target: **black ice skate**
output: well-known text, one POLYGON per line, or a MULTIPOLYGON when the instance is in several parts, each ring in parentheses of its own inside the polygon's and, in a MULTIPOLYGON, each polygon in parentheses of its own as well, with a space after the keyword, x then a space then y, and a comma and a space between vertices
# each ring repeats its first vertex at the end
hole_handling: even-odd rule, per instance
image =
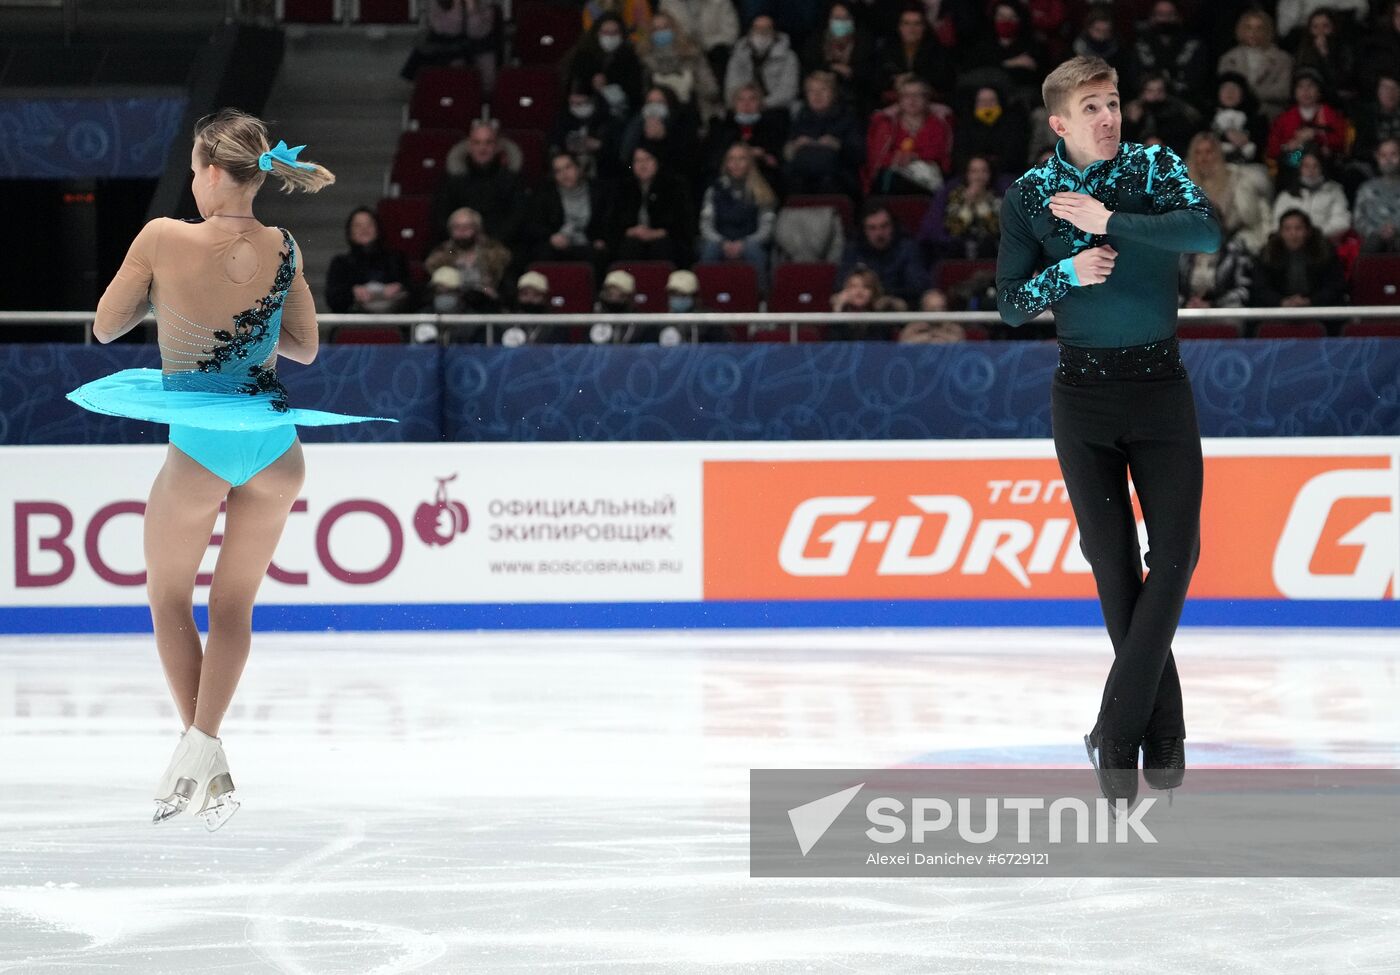
POLYGON ((1118 800, 1124 800, 1125 807, 1131 807, 1136 800, 1138 792, 1138 745, 1124 745, 1109 739, 1101 739, 1096 731, 1084 736, 1085 747, 1096 774, 1100 789, 1110 805, 1110 810, 1116 817, 1118 809, 1118 800))
POLYGON ((1147 738, 1143 744, 1143 776, 1148 786, 1155 790, 1168 790, 1170 800, 1170 791, 1183 784, 1185 771, 1184 739, 1180 737, 1147 738))

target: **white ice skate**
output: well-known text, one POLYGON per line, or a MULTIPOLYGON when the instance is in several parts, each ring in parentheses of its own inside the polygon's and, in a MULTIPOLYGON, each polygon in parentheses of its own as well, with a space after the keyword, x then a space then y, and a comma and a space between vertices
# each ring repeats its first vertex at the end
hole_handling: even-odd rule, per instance
POLYGON ((196 814, 210 831, 218 829, 236 812, 239 804, 234 800, 233 784, 220 741, 192 727, 184 733, 156 790, 156 809, 152 820, 155 825, 165 822, 182 812, 197 795, 201 798, 201 806, 196 814))
POLYGON ((221 741, 214 738, 216 745, 207 778, 202 784, 203 805, 196 814, 210 832, 217 830, 234 815, 241 805, 236 798, 235 789, 221 741))

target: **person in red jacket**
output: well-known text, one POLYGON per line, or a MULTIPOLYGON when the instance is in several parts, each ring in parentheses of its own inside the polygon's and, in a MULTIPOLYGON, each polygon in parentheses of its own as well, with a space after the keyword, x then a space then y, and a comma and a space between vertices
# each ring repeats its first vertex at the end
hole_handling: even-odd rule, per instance
POLYGON ((872 115, 867 135, 867 157, 864 185, 867 194, 932 194, 942 187, 944 175, 951 169, 953 134, 951 124, 932 106, 928 84, 914 76, 904 76, 897 84, 897 103, 872 115))
POLYGON ((1344 154, 1348 121, 1340 110, 1323 102, 1321 76, 1313 69, 1301 69, 1296 74, 1294 84, 1294 103, 1276 118, 1270 130, 1267 155, 1270 160, 1296 165, 1305 146, 1313 143, 1326 158, 1339 158, 1344 154))

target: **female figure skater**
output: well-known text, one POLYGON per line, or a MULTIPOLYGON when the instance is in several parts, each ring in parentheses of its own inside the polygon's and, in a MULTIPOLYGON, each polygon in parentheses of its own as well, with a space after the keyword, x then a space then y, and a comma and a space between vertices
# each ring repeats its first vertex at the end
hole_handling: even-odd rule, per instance
POLYGON ((310 364, 319 347, 315 309, 295 243, 288 231, 260 224, 252 212, 253 200, 269 173, 287 190, 317 191, 335 180, 322 166, 295 160, 300 148, 269 147, 264 122, 236 110, 223 110, 197 123, 191 155, 192 187, 202 223, 159 218, 144 226, 98 306, 93 330, 98 341, 109 342, 141 323, 150 307, 157 320, 162 369, 127 369, 70 392, 69 399, 96 412, 170 424, 170 451, 151 489, 143 523, 147 585, 157 649, 185 731, 156 790, 154 823, 165 822, 194 802, 208 830, 218 829, 239 807, 218 731, 249 654, 252 604, 305 475, 295 424, 321 425, 374 419, 290 408, 274 367, 278 354, 310 364), (226 528, 208 596, 208 638, 203 647, 192 615, 195 578, 221 505, 226 503, 226 528))
POLYGON ((1051 306, 1055 310, 1060 362, 1052 385, 1052 425, 1057 454, 1115 653, 1096 724, 1084 741, 1107 798, 1136 800, 1139 748, 1149 786, 1169 790, 1184 778, 1184 726, 1181 690, 1171 645, 1198 557, 1203 461, 1192 392, 1176 340, 1178 254, 1219 249, 1221 230, 1206 195, 1189 178, 1182 160, 1166 147, 1120 143, 1121 119, 1116 71, 1099 58, 1077 57, 1054 69, 1042 86, 1051 126, 1060 139, 1053 156, 1015 182, 1004 198, 997 278, 999 311, 1008 323, 1018 326, 1051 306), (1130 472, 1148 529, 1148 573, 1144 581, 1128 478, 1130 472))

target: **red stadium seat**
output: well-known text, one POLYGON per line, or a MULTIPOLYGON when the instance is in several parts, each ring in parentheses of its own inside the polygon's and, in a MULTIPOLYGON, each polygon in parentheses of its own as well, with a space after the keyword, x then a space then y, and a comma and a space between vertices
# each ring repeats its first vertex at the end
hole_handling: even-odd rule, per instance
POLYGON ((559 104, 560 84, 558 72, 554 67, 520 66, 502 68, 498 75, 491 105, 492 114, 505 129, 531 129, 548 132, 555 122, 559 104))
POLYGON ((740 262, 698 263, 692 268, 699 281, 701 307, 707 311, 739 313, 757 312, 759 306, 757 274, 752 265, 740 262))
POLYGON ((411 23, 415 21, 414 3, 410 0, 353 0, 356 22, 366 24, 396 24, 411 23))
POLYGON ((826 312, 831 310, 830 299, 833 289, 837 268, 835 264, 824 262, 794 262, 777 265, 774 269, 767 309, 771 312, 826 312))
POLYGON ((482 83, 479 75, 474 69, 445 67, 425 67, 418 72, 408 108, 408 128, 452 129, 465 133, 472 119, 479 117, 482 103, 482 83))
POLYGON ((915 195, 881 197, 874 201, 886 206, 904 235, 910 237, 915 236, 931 203, 930 197, 915 195))
POLYGON ((622 270, 632 275, 636 284, 635 303, 637 311, 648 313, 662 313, 667 311, 666 282, 675 267, 670 261, 635 261, 631 262, 615 262, 608 270, 622 270))
POLYGON ((1346 337, 1371 337, 1400 338, 1400 319, 1370 319, 1350 322, 1345 325, 1341 334, 1346 337))
POLYGON ((843 229, 848 236, 853 232, 855 224, 854 207, 852 200, 847 196, 836 194, 801 194, 788 197, 784 203, 784 208, 823 207, 831 207, 841 216, 843 229))
POLYGON ((1236 339, 1241 337, 1241 330, 1239 325, 1231 322, 1218 321, 1220 322, 1188 322, 1178 325, 1177 336, 1182 339, 1236 339))
POLYGON ((984 326, 973 324, 964 324, 965 334, 966 341, 987 341, 989 337, 987 330, 984 326))
POLYGON ((431 199, 425 196, 405 196, 400 198, 380 199, 378 206, 378 214, 385 246, 391 247, 406 255, 411 260, 418 261, 423 259, 427 250, 430 232, 431 199))
POLYGON ((445 174, 446 153, 464 137, 460 131, 435 129, 421 129, 402 132, 398 149, 390 172, 391 196, 432 195, 445 174))
POLYGON ((582 21, 577 8, 536 0, 524 0, 515 7, 515 31, 512 49, 522 65, 558 65, 578 40, 582 31, 582 21))
POLYGON ((552 311, 561 314, 579 314, 593 311, 595 291, 592 266, 585 262, 535 262, 527 270, 539 272, 545 276, 550 286, 550 306, 552 311))
POLYGON ((996 262, 992 260, 944 260, 938 265, 936 275, 937 288, 946 293, 979 272, 995 272, 996 262))
POLYGON ((1400 304, 1400 255, 1385 254, 1359 255, 1353 266, 1351 284, 1352 303, 1358 305, 1383 305, 1400 304))
POLYGON ((339 23, 343 15, 340 0, 278 0, 276 7, 276 16, 279 21, 287 23, 303 23, 312 24, 339 23))
POLYGON ((1260 324, 1256 334, 1258 338, 1267 339, 1309 339, 1326 337, 1326 330, 1322 322, 1310 321, 1267 321, 1260 324))
POLYGON ((545 169, 546 137, 543 132, 527 129, 505 129, 500 131, 500 137, 511 140, 521 151, 521 164, 518 175, 527 187, 534 187, 540 184, 544 176, 545 169))

